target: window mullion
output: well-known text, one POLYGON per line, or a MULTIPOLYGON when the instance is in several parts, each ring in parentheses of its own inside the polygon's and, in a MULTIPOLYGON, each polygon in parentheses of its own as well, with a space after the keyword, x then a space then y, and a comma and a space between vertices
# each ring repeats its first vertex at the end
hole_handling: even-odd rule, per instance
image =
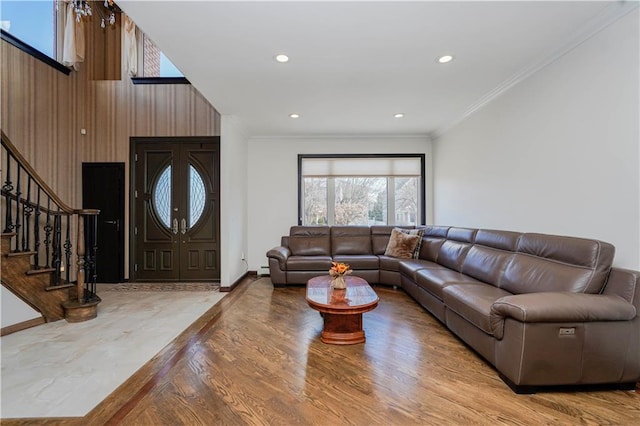
POLYGON ((335 178, 331 177, 327 177, 327 221, 329 225, 335 225, 335 178))
POLYGON ((54 10, 54 57, 58 62, 62 62, 63 57, 64 37, 64 30, 66 18, 66 8, 69 6, 65 3, 61 3, 57 5, 55 3, 53 4, 54 10))
POLYGON ((388 177, 387 180, 387 225, 396 225, 395 204, 395 181, 393 177, 388 177))

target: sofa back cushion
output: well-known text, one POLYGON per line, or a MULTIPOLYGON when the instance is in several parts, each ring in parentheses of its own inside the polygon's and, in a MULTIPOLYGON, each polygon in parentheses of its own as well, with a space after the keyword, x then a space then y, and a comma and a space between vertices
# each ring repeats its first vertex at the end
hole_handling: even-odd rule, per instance
POLYGON ((470 248, 465 258, 462 268, 462 273, 492 285, 499 287, 500 282, 507 265, 513 256, 513 252, 495 249, 477 244, 470 248))
POLYGON ((425 226, 424 229, 424 236, 432 237, 445 238, 447 237, 447 234, 450 228, 451 227, 445 226, 425 226))
POLYGON ((475 236, 477 232, 477 229, 464 228, 450 227, 447 233, 447 239, 450 240, 469 243, 473 243, 475 239, 475 236))
POLYGON ((514 294, 550 291, 563 291, 585 293, 600 293, 610 270, 614 254, 614 247, 610 244, 595 240, 539 234, 522 234, 518 241, 516 252, 506 268, 500 287, 514 294))
POLYGON ((290 234, 288 240, 288 246, 292 254, 296 256, 330 256, 330 228, 327 226, 293 226, 290 230, 290 234))
POLYGON ((493 230, 487 230, 479 229, 476 234, 474 242, 481 245, 488 247, 514 252, 517 248, 518 241, 522 233, 509 231, 493 230))
POLYGON ((372 254, 371 232, 369 226, 333 226, 331 229, 331 255, 368 255, 372 254))
POLYGON ((442 243, 439 249, 437 259, 437 263, 454 270, 460 272, 463 264, 464 259, 471 246, 471 244, 459 242, 457 241, 447 240, 442 243))
POLYGON ((440 248, 446 239, 440 238, 428 237, 424 236, 422 240, 419 257, 420 259, 427 260, 433 262, 437 262, 437 259, 440 248))
MULTIPOLYGON (((442 244, 439 249, 436 262, 458 272, 461 271, 465 256, 471 247, 477 231, 476 229, 450 227, 447 231, 446 240, 442 244)), ((424 235, 428 235, 426 231, 424 235)))

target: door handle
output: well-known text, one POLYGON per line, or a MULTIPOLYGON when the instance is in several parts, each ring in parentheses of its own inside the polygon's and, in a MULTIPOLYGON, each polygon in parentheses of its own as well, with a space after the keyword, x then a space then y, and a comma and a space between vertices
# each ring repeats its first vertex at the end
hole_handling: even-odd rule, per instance
POLYGON ((173 225, 172 230, 174 234, 178 234, 178 222, 177 218, 174 218, 173 221, 173 225))
POLYGON ((184 234, 186 233, 187 229, 186 223, 186 219, 183 218, 181 221, 181 233, 184 234))
POLYGON ((108 221, 104 221, 105 224, 116 225, 116 231, 119 231, 119 220, 106 220, 108 221))

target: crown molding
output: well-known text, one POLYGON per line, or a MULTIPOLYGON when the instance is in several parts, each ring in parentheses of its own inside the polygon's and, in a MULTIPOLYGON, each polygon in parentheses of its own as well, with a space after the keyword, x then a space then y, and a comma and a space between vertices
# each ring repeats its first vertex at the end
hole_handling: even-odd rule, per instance
POLYGON ((563 45, 545 55, 541 60, 533 62, 505 80, 468 107, 458 118, 452 120, 429 134, 430 140, 435 140, 476 112, 506 92, 513 87, 564 56, 603 30, 623 17, 637 9, 640 5, 639 1, 627 1, 623 0, 612 2, 603 8, 601 12, 573 33, 563 45))
POLYGON ((315 140, 338 139, 353 140, 358 139, 362 140, 367 139, 371 140, 388 139, 419 139, 428 141, 432 140, 428 132, 423 134, 317 134, 311 135, 307 134, 291 135, 293 134, 279 135, 259 135, 251 136, 250 139, 255 140, 315 140))

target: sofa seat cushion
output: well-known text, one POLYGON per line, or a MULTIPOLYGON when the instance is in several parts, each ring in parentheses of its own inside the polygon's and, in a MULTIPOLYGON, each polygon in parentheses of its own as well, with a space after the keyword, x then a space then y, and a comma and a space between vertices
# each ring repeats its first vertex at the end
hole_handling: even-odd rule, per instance
POLYGON ((319 271, 326 270, 327 274, 332 265, 332 258, 329 256, 290 256, 287 260, 287 270, 292 271, 319 271))
POLYGON ((378 256, 372 255, 334 255, 333 260, 337 262, 341 262, 346 263, 350 265, 352 270, 358 270, 379 269, 379 263, 378 256))
POLYGON ((483 284, 482 282, 461 273, 444 268, 427 268, 416 271, 415 276, 416 284, 429 292, 441 300, 443 300, 443 288, 452 284, 483 284))
POLYGON ((493 335, 490 318, 491 308, 494 302, 499 299, 506 296, 511 296, 512 294, 506 291, 488 284, 454 284, 446 286, 443 290, 443 300, 447 308, 456 313, 487 334, 493 335))
POLYGON ((416 280, 415 273, 419 270, 427 268, 446 269, 446 268, 434 262, 429 261, 420 259, 401 259, 399 263, 399 269, 400 273, 415 281, 416 280))

